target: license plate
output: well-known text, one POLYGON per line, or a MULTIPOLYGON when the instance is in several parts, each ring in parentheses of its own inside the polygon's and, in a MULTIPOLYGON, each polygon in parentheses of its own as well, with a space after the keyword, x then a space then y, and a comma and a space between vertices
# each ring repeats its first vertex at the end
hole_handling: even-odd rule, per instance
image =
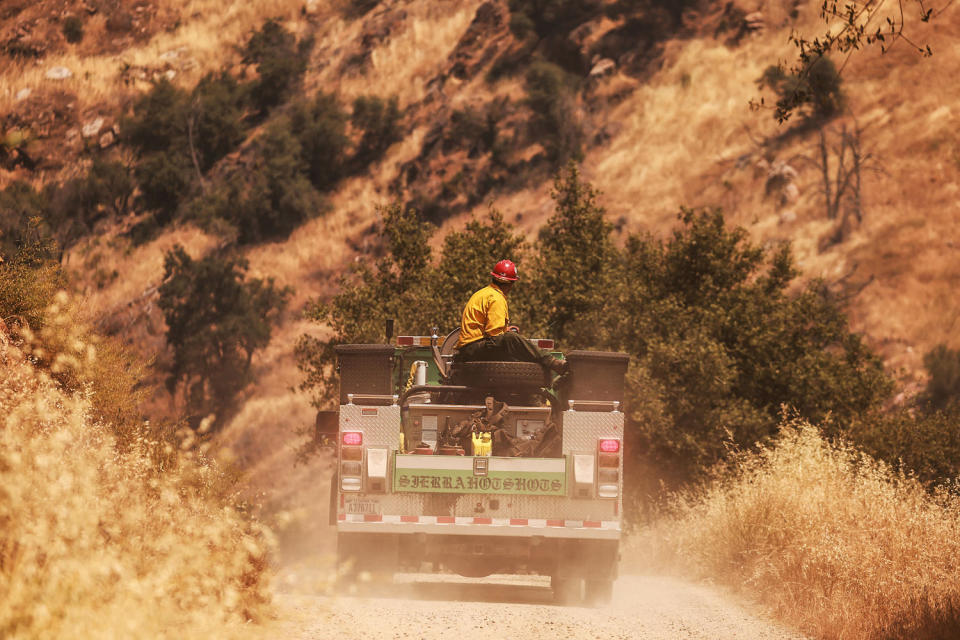
POLYGON ((374 501, 351 501, 346 503, 346 513, 351 514, 377 515, 381 515, 381 507, 379 503, 374 501))

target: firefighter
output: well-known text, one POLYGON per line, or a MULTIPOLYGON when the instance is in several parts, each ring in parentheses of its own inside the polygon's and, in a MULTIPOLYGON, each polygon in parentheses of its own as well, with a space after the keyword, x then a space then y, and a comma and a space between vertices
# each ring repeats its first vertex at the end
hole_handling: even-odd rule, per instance
POLYGON ((509 325, 507 296, 518 278, 515 264, 509 260, 500 260, 491 271, 491 283, 473 294, 463 310, 457 349, 456 360, 460 362, 473 361, 521 361, 538 363, 545 368, 562 374, 567 372, 568 363, 542 351, 520 335, 516 327, 509 325))

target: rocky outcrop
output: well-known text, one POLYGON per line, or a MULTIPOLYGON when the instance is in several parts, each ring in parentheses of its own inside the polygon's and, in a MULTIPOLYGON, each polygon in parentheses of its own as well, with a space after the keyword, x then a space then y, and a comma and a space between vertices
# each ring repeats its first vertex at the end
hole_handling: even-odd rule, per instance
POLYGON ((474 77, 478 71, 495 58, 509 41, 509 9, 501 2, 490 0, 479 7, 472 22, 448 58, 448 75, 464 80, 474 77))

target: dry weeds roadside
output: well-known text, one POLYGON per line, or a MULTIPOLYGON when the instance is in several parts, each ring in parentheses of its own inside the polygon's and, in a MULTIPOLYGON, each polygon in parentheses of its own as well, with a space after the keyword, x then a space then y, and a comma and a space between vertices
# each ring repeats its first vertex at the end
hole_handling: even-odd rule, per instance
POLYGON ((886 638, 960 638, 960 499, 955 495, 929 495, 917 482, 901 476, 849 446, 828 444, 814 427, 800 423, 785 424, 779 443, 743 460, 736 475, 706 488, 701 494, 682 497, 674 516, 657 524, 645 540, 653 555, 697 574, 731 585, 767 605, 776 617, 816 637, 867 640, 886 638))
POLYGON ((121 638, 178 638, 239 637, 247 633, 246 623, 268 615, 267 532, 240 515, 218 492, 217 468, 183 458, 174 468, 158 469, 151 449, 159 444, 138 439, 121 455, 109 428, 92 420, 89 398, 66 396, 43 374, 33 367, 0 331, 0 638, 121 638))

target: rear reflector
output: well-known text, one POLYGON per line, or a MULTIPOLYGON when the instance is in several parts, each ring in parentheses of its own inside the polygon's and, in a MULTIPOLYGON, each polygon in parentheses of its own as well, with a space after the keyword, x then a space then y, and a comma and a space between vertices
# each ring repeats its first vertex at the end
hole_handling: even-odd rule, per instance
POLYGON ((342 444, 345 446, 361 446, 363 441, 362 432, 344 432, 342 435, 342 444))
POLYGON ((399 336, 397 339, 397 344, 400 346, 412 346, 414 343, 414 336, 399 336))
POLYGON ((538 347, 542 349, 553 349, 555 344, 554 340, 550 339, 539 339, 536 341, 538 347))
POLYGON ((610 453, 616 453, 620 451, 620 440, 616 439, 600 439, 599 442, 599 450, 603 452, 610 453))
POLYGON ((360 461, 363 459, 363 449, 359 447, 344 447, 341 451, 341 456, 343 460, 347 460, 360 461))
POLYGON ((431 346, 431 336, 399 336, 397 339, 397 346, 423 346, 427 347, 431 346))
POLYGON ((619 468, 620 454, 602 452, 598 454, 598 466, 602 468, 619 468))

